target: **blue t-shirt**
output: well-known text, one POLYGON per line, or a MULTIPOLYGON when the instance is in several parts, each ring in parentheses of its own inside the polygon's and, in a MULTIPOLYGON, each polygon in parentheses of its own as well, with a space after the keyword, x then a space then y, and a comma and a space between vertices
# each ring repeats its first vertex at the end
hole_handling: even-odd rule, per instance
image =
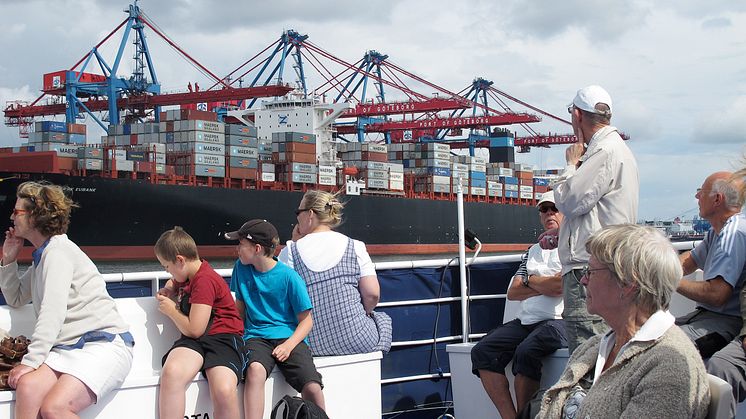
POLYGON ((235 264, 232 275, 230 289, 236 293, 236 300, 244 303, 245 309, 244 328, 244 340, 257 337, 268 339, 282 339, 290 337, 298 325, 297 315, 312 308, 312 304, 305 283, 298 273, 283 263, 278 261, 275 267, 267 272, 259 272, 251 265, 242 265, 239 259, 235 264))
POLYGON ((705 281, 720 276, 733 287, 732 293, 725 305, 721 307, 717 307, 704 304, 698 304, 705 309, 727 315, 740 316, 739 294, 744 285, 746 278, 746 215, 739 213, 729 217, 719 234, 715 235, 713 228, 708 231, 703 241, 698 244, 691 252, 691 256, 698 267, 703 270, 705 281))

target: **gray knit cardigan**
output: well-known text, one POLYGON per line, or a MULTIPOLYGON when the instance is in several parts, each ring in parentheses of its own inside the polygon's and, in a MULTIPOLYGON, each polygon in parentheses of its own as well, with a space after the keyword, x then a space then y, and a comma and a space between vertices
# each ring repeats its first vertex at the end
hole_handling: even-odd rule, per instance
MULTIPOLYGON (((655 341, 631 343, 613 365, 603 372, 588 392, 580 407, 577 418, 628 418, 641 419, 655 418, 698 419, 706 416, 710 400, 710 393, 704 364, 693 344, 678 326, 673 326, 655 341)), ((546 392, 537 418, 561 418, 563 405, 571 389, 587 374, 593 374, 602 335, 597 335, 582 344, 572 355, 559 381, 546 392)))

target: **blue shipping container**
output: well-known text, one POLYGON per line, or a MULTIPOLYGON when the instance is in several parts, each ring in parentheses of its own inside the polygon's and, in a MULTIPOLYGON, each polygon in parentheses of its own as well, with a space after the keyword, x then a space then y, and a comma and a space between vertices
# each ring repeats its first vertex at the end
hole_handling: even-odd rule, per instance
POLYGON ((67 126, 65 122, 53 121, 41 121, 41 132, 58 132, 67 133, 67 126))
POLYGON ((518 198, 519 196, 519 192, 517 191, 506 191, 505 190, 504 195, 506 198, 518 198))
POLYGON ((516 185, 519 183, 517 177, 510 177, 500 176, 499 179, 499 181, 505 184, 512 184, 516 185))
POLYGON ((486 173, 484 172, 470 171, 469 173, 469 177, 472 179, 481 180, 486 180, 486 173))
POLYGON ((514 139, 511 137, 490 137, 489 142, 489 146, 492 147, 513 147, 514 145, 514 139))
POLYGON ((428 174, 430 174, 438 176, 450 176, 451 174, 451 169, 449 168, 437 167, 428 167, 428 174))
POLYGON ((536 176, 533 180, 533 184, 536 186, 549 186, 550 181, 546 178, 536 178, 536 176))
POLYGON ((470 182, 470 186, 480 188, 486 188, 486 180, 471 179, 470 182))
POLYGON ((86 135, 84 134, 75 134, 72 133, 68 134, 68 140, 69 144, 81 145, 85 145, 86 143, 86 135))

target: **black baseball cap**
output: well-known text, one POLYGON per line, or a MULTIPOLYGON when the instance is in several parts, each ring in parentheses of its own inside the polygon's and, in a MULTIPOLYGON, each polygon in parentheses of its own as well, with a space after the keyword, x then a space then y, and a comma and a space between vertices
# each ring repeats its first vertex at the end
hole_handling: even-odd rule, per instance
POLYGON ((245 223, 236 231, 225 233, 224 238, 228 240, 238 240, 244 238, 253 242, 270 248, 275 246, 275 239, 278 239, 278 233, 275 227, 265 219, 254 219, 245 223))

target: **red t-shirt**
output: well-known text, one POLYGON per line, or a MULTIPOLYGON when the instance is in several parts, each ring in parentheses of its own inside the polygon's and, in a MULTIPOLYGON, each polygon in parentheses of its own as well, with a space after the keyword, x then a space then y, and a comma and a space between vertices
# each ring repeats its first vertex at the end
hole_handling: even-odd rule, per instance
MULTIPOLYGON (((181 308, 185 306, 181 302, 187 297, 189 304, 204 304, 212 307, 212 321, 207 331, 208 336, 223 333, 243 335, 244 324, 240 317, 230 290, 225 280, 213 270, 207 261, 203 260, 201 265, 194 277, 184 283, 174 281, 178 298, 177 302, 181 308)), ((188 311, 183 314, 188 315, 188 311)))

